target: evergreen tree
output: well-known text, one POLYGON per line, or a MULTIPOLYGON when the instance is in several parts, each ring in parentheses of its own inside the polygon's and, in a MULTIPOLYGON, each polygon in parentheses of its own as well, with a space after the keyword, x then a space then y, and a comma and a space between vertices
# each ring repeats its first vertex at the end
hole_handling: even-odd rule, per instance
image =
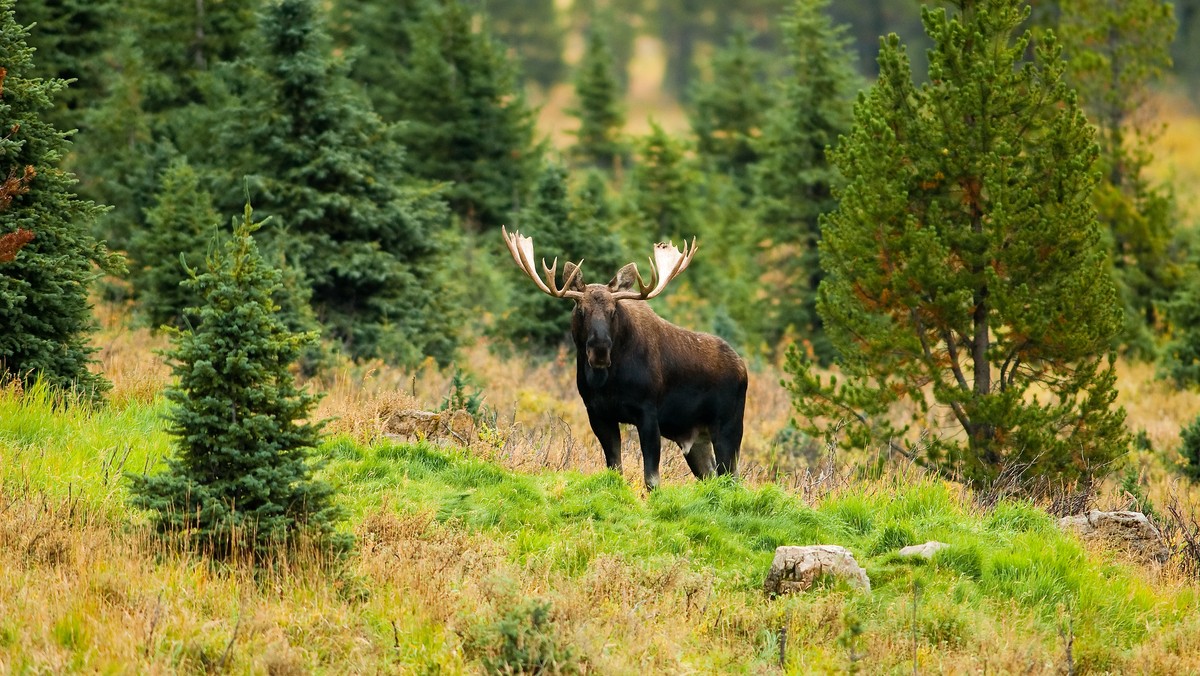
POLYGON ((151 327, 170 326, 184 329, 184 312, 187 308, 199 306, 193 289, 184 285, 186 266, 202 262, 219 221, 210 194, 201 187, 199 176, 185 159, 178 159, 164 174, 156 202, 146 215, 146 228, 135 233, 130 249, 131 265, 130 277, 140 312, 151 327))
POLYGON ((566 111, 579 119, 580 126, 574 133, 577 142, 570 150, 571 156, 582 165, 616 171, 626 161, 628 150, 622 139, 625 117, 620 86, 613 69, 613 57, 603 33, 599 30, 593 30, 588 37, 586 49, 577 69, 575 77, 576 104, 566 111))
POLYGON ((692 86, 691 126, 697 138, 697 153, 710 162, 716 171, 730 175, 747 188, 749 168, 760 158, 755 140, 761 133, 765 115, 771 104, 771 97, 764 83, 766 68, 766 56, 752 48, 747 32, 739 31, 732 35, 728 43, 712 57, 711 77, 692 86))
POLYGON ((109 386, 103 377, 88 370, 94 350, 88 343, 88 335, 95 329, 87 290, 97 276, 95 265, 105 272, 119 273, 122 263, 89 235, 90 224, 104 208, 74 195, 75 178, 59 166, 69 146, 64 134, 46 122, 45 115, 54 109, 53 99, 67 86, 63 80, 36 77, 31 48, 26 45, 27 31, 15 21, 12 0, 0 0, 0 99, 0 128, 6 130, 0 141, 0 179, 6 182, 8 203, 0 213, 0 237, 27 231, 35 234, 0 272, 0 372, 28 383, 40 378, 54 387, 78 391, 96 397, 109 386))
POLYGON ((246 55, 254 33, 255 18, 259 3, 222 0, 200 0, 196 2, 172 3, 159 0, 129 0, 123 2, 117 20, 122 27, 127 27, 136 38, 137 51, 147 65, 142 92, 144 109, 154 114, 205 101, 204 91, 210 74, 219 64, 232 62, 246 55))
POLYGON ((1181 431, 1180 454, 1185 462, 1180 468, 1181 472, 1193 482, 1200 482, 1200 417, 1198 417, 1181 431))
POLYGON ((487 18, 493 33, 501 42, 512 50, 523 65, 523 74, 544 88, 548 88, 558 82, 564 72, 563 53, 565 32, 560 22, 554 0, 474 0, 487 18))
POLYGON ((453 301, 432 285, 440 266, 446 265, 442 243, 448 215, 437 191, 404 171, 405 150, 396 142, 395 128, 382 122, 347 75, 345 65, 333 58, 314 0, 281 0, 270 5, 262 17, 262 53, 245 65, 241 108, 219 113, 227 121, 221 146, 232 150, 234 172, 251 174, 261 210, 276 217, 284 229, 275 238, 288 252, 289 260, 302 270, 312 291, 311 304, 330 337, 355 358, 379 356, 413 365, 429 354, 444 362, 452 358, 459 317, 453 301))
POLYGON ((636 40, 641 32, 635 28, 644 21, 644 3, 639 0, 572 0, 570 7, 570 19, 572 30, 586 36, 599 32, 603 34, 612 56, 612 71, 616 78, 618 92, 625 92, 629 85, 628 69, 633 57, 636 40))
POLYGON ((1151 181, 1145 172, 1153 158, 1151 147, 1162 131, 1146 113, 1151 89, 1171 66, 1169 47, 1176 28, 1171 4, 1157 0, 1060 0, 1059 30, 1068 60, 1068 80, 1079 92, 1081 103, 1098 131, 1102 177, 1095 198, 1098 214, 1111 239, 1114 272, 1126 310, 1125 326, 1119 339, 1126 350, 1145 358, 1154 354, 1152 332, 1158 329, 1158 308, 1168 298, 1181 273, 1181 261, 1174 259, 1171 245, 1175 215, 1171 187, 1151 181))
MULTIPOLYGON (((160 176, 180 153, 187 156, 204 174, 199 155, 214 153, 211 130, 202 126, 196 110, 220 107, 209 98, 218 68, 245 55, 253 41, 256 3, 210 0, 180 3, 154 0, 130 0, 117 5, 109 49, 104 55, 101 84, 104 93, 98 103, 87 106, 74 165, 81 177, 81 194, 116 206, 98 223, 98 229, 117 248, 127 248, 134 233, 145 226, 144 218, 161 183, 160 176)), ((228 184, 221 190, 233 192, 228 184)))
POLYGON ((656 123, 651 122, 651 133, 641 139, 638 145, 638 160, 631 173, 629 191, 635 231, 640 232, 639 239, 650 238, 655 242, 694 237, 699 231, 696 193, 698 174, 685 155, 685 147, 682 141, 673 138, 656 123))
POLYGON ((451 207, 471 232, 500 226, 532 186, 540 160, 541 145, 534 142, 535 120, 517 83, 516 71, 500 45, 493 40, 485 22, 478 26, 463 0, 439 0, 439 4, 421 13, 411 32, 412 54, 395 75, 395 89, 403 93, 397 117, 405 121, 400 130, 400 140, 409 152, 416 175, 434 181, 451 183, 445 193, 451 207))
POLYGON ((155 140, 155 118, 144 109, 142 92, 147 68, 136 45, 136 37, 127 33, 119 37, 108 53, 108 60, 120 63, 119 69, 109 70, 101 84, 102 91, 98 99, 81 112, 81 131, 74 139, 77 150, 72 157, 72 164, 79 173, 80 195, 114 205, 96 224, 95 233, 106 238, 115 249, 128 249, 133 233, 141 228, 145 214, 159 185, 158 175, 166 160, 155 140))
POLYGON ((818 258, 821 214, 829 213, 837 204, 832 192, 840 177, 825 152, 851 127, 853 99, 861 82, 854 71, 852 52, 842 25, 835 26, 827 15, 827 0, 796 0, 790 16, 784 26, 790 72, 777 93, 777 103, 767 114, 761 137, 754 147, 761 159, 753 168, 756 190, 756 210, 765 241, 761 266, 782 280, 765 297, 766 307, 760 312, 758 332, 771 343, 777 343, 789 330, 797 332, 821 363, 827 363, 835 356, 816 309, 817 288, 823 275, 818 258))
MULTIPOLYGON (((572 193, 573 205, 573 212, 579 220, 595 222, 599 231, 609 231, 617 216, 617 212, 609 193, 609 187, 605 176, 602 172, 595 170, 584 171, 583 178, 576 190, 572 193)), ((612 262, 618 263, 619 254, 613 252, 616 257, 612 262)))
POLYGON ((1002 471, 1021 471, 1024 477, 1092 478, 1125 450, 1124 410, 1113 410, 1115 375, 1108 343, 1120 326, 1120 311, 1092 203, 1097 151, 1092 132, 1064 78, 1061 50, 1050 33, 1027 61, 1028 33, 1014 37, 1029 13, 1019 0, 958 0, 954 14, 926 9, 922 18, 936 47, 930 52, 929 83, 916 88, 904 50, 894 34, 882 42, 879 81, 857 102, 854 129, 832 157, 846 179, 838 207, 824 220, 820 262, 827 275, 821 284, 818 310, 841 357, 845 381, 822 383, 796 349, 788 359, 795 405, 813 433, 842 418, 856 422, 845 442, 901 440, 909 425, 896 426, 892 404, 905 400, 910 423, 933 426, 939 414, 952 416, 962 434, 930 435, 928 461, 977 485, 986 485, 1002 471))
POLYGON ((195 319, 196 329, 178 333, 169 356, 176 382, 165 394, 172 403, 169 431, 176 439, 176 457, 168 458, 166 471, 153 475, 131 475, 131 504, 150 513, 159 533, 183 534, 204 551, 223 558, 247 549, 260 558, 271 555, 275 548, 295 543, 303 533, 327 543, 339 514, 329 485, 313 479, 309 457, 320 441, 320 423, 310 420, 318 396, 297 387, 289 368, 306 346, 316 341, 316 333, 294 334, 285 329, 271 296, 280 288, 281 272, 265 264, 252 235, 257 228, 247 204, 241 224, 235 221, 233 237, 209 256, 204 274, 192 273, 186 284, 204 303, 188 313, 195 319))
POLYGON ((1166 307, 1171 329, 1171 337, 1164 349, 1162 367, 1163 375, 1168 376, 1178 387, 1200 387, 1200 273, 1196 266, 1166 307))
POLYGON ((52 125, 65 132, 82 126, 84 109, 94 104, 103 92, 103 61, 96 56, 103 53, 112 35, 111 29, 116 8, 113 0, 23 0, 15 8, 18 20, 23 26, 33 24, 27 43, 36 50, 37 75, 74 82, 56 98, 56 109, 46 118, 52 125))
POLYGON ((336 0, 332 10, 331 32, 335 45, 349 54, 351 79, 363 86, 371 101, 373 109, 385 120, 392 122, 398 120, 403 107, 404 90, 395 86, 397 65, 406 62, 412 51, 412 39, 410 33, 421 12, 430 5, 431 0, 391 0, 384 2, 373 0, 336 0))
POLYGON ((745 208, 743 187, 730 175, 704 171, 698 178, 698 218, 697 245, 704 250, 689 267, 686 281, 703 302, 695 305, 708 306, 704 321, 710 325, 705 330, 721 337, 743 351, 758 347, 763 337, 756 332, 761 310, 753 299, 765 292, 763 280, 759 278, 762 271, 757 259, 759 252, 758 226, 752 214, 745 208))
MULTIPOLYGON (((609 231, 608 224, 596 217, 596 201, 589 195, 575 206, 568 195, 566 168, 557 163, 548 162, 544 166, 533 194, 519 215, 518 223, 522 233, 533 237, 539 250, 560 261, 557 270, 565 283, 564 265, 567 260, 577 263, 582 259, 587 261, 580 270, 594 282, 605 281, 619 269, 619 246, 609 231)), ((569 338, 571 314, 563 300, 540 294, 529 293, 524 275, 514 267, 510 271, 514 286, 518 291, 513 308, 499 320, 496 333, 511 341, 544 351, 554 349, 569 338)))

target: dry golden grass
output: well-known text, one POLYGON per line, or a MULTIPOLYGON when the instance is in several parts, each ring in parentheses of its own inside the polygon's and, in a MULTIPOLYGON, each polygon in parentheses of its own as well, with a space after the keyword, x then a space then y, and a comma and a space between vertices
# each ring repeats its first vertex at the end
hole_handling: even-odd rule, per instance
POLYGON ((378 639, 382 628, 369 619, 392 616, 406 632, 428 632, 428 636, 405 637, 407 644, 427 645, 447 659, 455 654, 439 645, 442 630, 404 593, 369 600, 357 598, 360 570, 336 571, 303 554, 267 572, 239 566, 215 568, 194 554, 166 551, 145 531, 72 510, 72 506, 27 495, 0 497, 0 615, 0 672, 64 673, 69 672, 147 673, 203 672, 310 673, 324 662, 354 672, 375 671, 383 664, 404 672, 405 656, 388 654, 389 642, 378 639))

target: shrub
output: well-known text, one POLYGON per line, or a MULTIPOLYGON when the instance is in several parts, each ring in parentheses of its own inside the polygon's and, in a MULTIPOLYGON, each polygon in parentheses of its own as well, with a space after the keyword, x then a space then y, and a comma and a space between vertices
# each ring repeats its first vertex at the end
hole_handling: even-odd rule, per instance
POLYGON ((492 623, 476 625, 466 643, 467 652, 478 656, 488 674, 576 674, 582 672, 574 649, 568 645, 563 645, 554 632, 550 616, 552 608, 549 602, 535 598, 524 601, 505 612, 500 619, 492 623))

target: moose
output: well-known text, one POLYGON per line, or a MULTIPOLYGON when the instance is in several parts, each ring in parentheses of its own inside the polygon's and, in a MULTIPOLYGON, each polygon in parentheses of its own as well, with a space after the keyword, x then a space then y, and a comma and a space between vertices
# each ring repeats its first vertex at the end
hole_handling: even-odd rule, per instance
POLYGON ((534 268, 533 238, 501 230, 514 261, 545 294, 575 301, 570 333, 577 348, 577 388, 587 410, 591 428, 602 447, 608 468, 621 470, 621 422, 637 427, 642 453, 645 484, 650 491, 658 486, 662 437, 679 443, 691 472, 698 478, 735 473, 743 431, 743 418, 748 380, 745 364, 729 344, 715 336, 683 329, 659 317, 645 302, 659 295, 673 278, 687 268, 696 250, 695 239, 681 251, 673 244, 659 243, 654 247, 649 284, 643 279, 634 262, 624 266, 608 284, 585 284, 579 263, 564 263, 562 288, 557 285, 557 257, 549 268, 542 258, 543 281, 534 268))

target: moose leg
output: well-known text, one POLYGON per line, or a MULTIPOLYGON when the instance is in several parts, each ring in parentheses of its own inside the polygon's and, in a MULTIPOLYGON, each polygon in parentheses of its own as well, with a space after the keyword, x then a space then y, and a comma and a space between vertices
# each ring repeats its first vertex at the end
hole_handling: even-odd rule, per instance
POLYGON ((712 476, 715 470, 715 461, 713 445, 706 430, 702 430, 690 448, 685 449, 684 456, 687 463, 692 472, 697 479, 703 479, 712 476))
POLYGON ((588 414, 590 423, 593 431, 602 448, 605 455, 606 466, 610 469, 614 469, 620 472, 622 463, 621 454, 621 440, 619 424, 613 419, 594 413, 589 409, 588 414))
POLYGON ((713 437, 712 441, 715 453, 716 473, 720 475, 727 474, 736 474, 738 457, 743 433, 743 423, 741 415, 737 415, 721 422, 713 437))
POLYGON ((641 422, 637 425, 643 460, 645 484, 648 490, 653 490, 658 486, 660 478, 659 472, 661 451, 661 437, 656 413, 649 412, 644 414, 641 422))

